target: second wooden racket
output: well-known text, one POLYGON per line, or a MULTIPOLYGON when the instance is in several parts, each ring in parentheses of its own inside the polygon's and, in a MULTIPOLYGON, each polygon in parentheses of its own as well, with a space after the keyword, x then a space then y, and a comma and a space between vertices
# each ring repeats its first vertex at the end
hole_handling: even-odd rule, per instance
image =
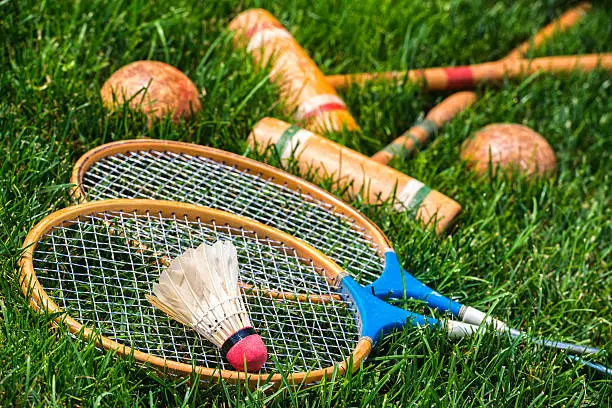
MULTIPOLYGON (((389 240, 375 224, 350 206, 319 187, 278 169, 241 156, 215 149, 186 143, 154 140, 131 140, 103 145, 88 152, 76 163, 71 180, 76 185, 74 193, 81 200, 100 200, 118 198, 145 198, 189 202, 227 211, 253 219, 303 240, 329 257, 355 278, 357 282, 368 287, 377 296, 408 297, 426 301, 430 307, 443 311, 449 311, 464 322, 477 325, 490 322, 497 330, 515 336, 526 336, 522 332, 508 328, 506 324, 489 316, 483 312, 451 299, 428 287, 402 268, 389 240)), ((536 343, 577 353, 596 353, 597 349, 545 339, 531 339, 536 343)))

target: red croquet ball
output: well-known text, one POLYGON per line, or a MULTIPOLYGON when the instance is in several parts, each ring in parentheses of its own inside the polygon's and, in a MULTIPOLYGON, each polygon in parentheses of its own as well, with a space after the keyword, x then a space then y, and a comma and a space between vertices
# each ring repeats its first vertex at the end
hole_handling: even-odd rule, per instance
POLYGON ((192 113, 198 112, 201 108, 198 89, 188 77, 180 71, 172 66, 162 62, 154 61, 138 61, 129 64, 116 71, 104 84, 100 92, 104 104, 107 108, 112 110, 128 101, 130 108, 143 111, 150 119, 159 118, 171 112, 173 120, 190 117, 192 113))

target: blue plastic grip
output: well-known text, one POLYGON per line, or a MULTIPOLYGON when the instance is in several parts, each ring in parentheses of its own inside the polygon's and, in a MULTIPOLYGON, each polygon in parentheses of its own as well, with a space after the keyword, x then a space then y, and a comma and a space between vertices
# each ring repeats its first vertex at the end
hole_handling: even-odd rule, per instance
POLYGON ((373 340, 374 344, 385 334, 395 329, 398 329, 407 324, 414 326, 430 325, 436 327, 441 327, 441 323, 436 319, 427 317, 395 307, 372 295, 370 290, 358 284, 353 278, 346 276, 341 280, 341 287, 342 291, 352 302, 359 312, 359 316, 361 327, 361 335, 369 337, 373 340))
POLYGON ((462 306, 461 304, 450 299, 425 285, 408 272, 401 267, 397 255, 394 251, 390 250, 385 253, 385 267, 383 272, 378 279, 368 286, 377 297, 382 298, 389 296, 393 298, 399 299, 404 297, 417 299, 425 301, 431 307, 443 311, 449 311, 457 317, 462 306))

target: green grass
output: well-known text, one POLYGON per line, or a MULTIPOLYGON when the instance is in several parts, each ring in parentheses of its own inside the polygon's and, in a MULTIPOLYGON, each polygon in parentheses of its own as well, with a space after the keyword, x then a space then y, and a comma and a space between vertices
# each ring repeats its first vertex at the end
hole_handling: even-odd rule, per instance
MULTIPOLYGON (((243 154, 249 129, 264 115, 287 119, 276 101, 276 91, 242 52, 233 51, 224 27, 236 13, 261 2, 167 2, 96 0, 88 2, 0 1, 0 351, 0 405, 77 406, 191 405, 302 406, 549 406, 611 406, 612 381, 569 361, 563 354, 487 335, 472 340, 448 341, 438 334, 405 331, 382 342, 360 371, 305 390, 251 391, 229 385, 211 386, 162 376, 127 359, 114 357, 49 326, 50 317, 32 311, 19 289, 17 261, 27 230, 48 213, 69 204, 69 174, 77 157, 102 142, 146 136, 195 142, 243 154), (201 112, 193 122, 175 125, 167 120, 148 129, 144 117, 127 113, 109 114, 100 106, 99 89, 110 73, 128 62, 149 58, 174 64, 207 91, 201 112)), ((453 234, 440 239, 404 215, 353 202, 385 230, 403 259, 425 283, 534 333, 606 348, 608 355, 596 361, 612 365, 612 303, 610 183, 612 131, 611 77, 608 73, 596 72, 555 78, 546 74, 478 89, 480 102, 453 121, 440 135, 441 142, 407 162, 391 165, 456 199, 465 209, 453 234), (559 173, 551 179, 534 180, 474 175, 459 160, 459 143, 485 124, 502 121, 524 123, 546 136, 558 155, 559 173)), ((498 59, 566 9, 572 2, 548 0, 527 1, 439 0, 430 2, 330 1, 301 1, 263 4, 288 27, 325 73, 336 73, 471 63, 498 59)), ((369 155, 401 133, 447 94, 428 94, 415 87, 377 84, 351 89, 342 94, 363 129, 363 134, 340 134, 332 137, 369 155)), ((534 52, 534 56, 612 51, 612 10, 601 0, 578 26, 534 52)))

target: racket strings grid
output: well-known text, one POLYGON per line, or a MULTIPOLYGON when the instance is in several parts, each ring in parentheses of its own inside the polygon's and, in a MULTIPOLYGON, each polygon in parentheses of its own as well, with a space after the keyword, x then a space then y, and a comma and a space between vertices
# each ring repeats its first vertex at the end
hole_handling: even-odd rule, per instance
POLYGON ((89 200, 116 198, 144 198, 173 200, 194 203, 242 215, 281 230, 302 239, 327 255, 352 274, 360 283, 367 284, 373 282, 382 272, 383 266, 381 249, 363 227, 350 218, 339 212, 330 204, 275 182, 274 177, 239 169, 233 165, 200 156, 165 151, 140 150, 127 153, 119 153, 101 158, 91 165, 80 182, 89 200))
MULTIPOLYGON (((288 369, 306 371, 328 367, 348 357, 359 339, 359 323, 354 309, 337 295, 336 291, 309 260, 300 258, 293 250, 274 240, 258 237, 243 229, 190 220, 176 216, 168 217, 153 213, 141 214, 120 212, 105 212, 100 214, 81 217, 77 220, 54 227, 38 242, 33 259, 37 277, 49 297, 72 317, 110 339, 164 359, 208 367, 229 369, 218 349, 184 326, 155 311, 146 298, 160 273, 166 266, 163 260, 171 259, 189 247, 195 247, 204 241, 213 242, 220 239, 231 239, 237 247, 241 266, 240 279, 256 289, 245 290, 245 303, 251 319, 272 355, 288 369), (299 299, 289 297, 277 298, 262 293, 278 291, 279 285, 288 293, 306 293, 313 296, 299 299), (322 296, 326 297, 325 303, 315 299, 322 296)), ((261 370, 266 373, 273 369, 271 362, 261 370)))
MULTIPOLYGON (((296 222, 277 216, 290 213, 286 208, 277 207, 277 197, 283 197, 279 190, 297 200, 299 205, 311 198, 315 202, 320 201, 302 192, 293 185, 280 185, 281 181, 286 179, 281 172, 276 181, 269 170, 263 176, 259 170, 249 171, 249 167, 262 169, 255 164, 250 164, 248 159, 235 159, 230 156, 228 161, 218 159, 219 152, 210 154, 214 149, 194 148, 195 154, 175 153, 156 143, 146 145, 140 142, 138 148, 116 149, 110 145, 112 153, 102 153, 103 148, 97 149, 95 160, 81 160, 85 166, 75 168, 79 176, 73 176, 73 181, 77 181, 80 186, 80 196, 92 199, 127 197, 161 198, 155 194, 165 194, 169 189, 168 198, 211 206, 205 200, 214 200, 221 209, 255 218, 259 221, 292 234, 291 228, 299 232, 295 234, 326 254, 351 273, 362 284, 369 283, 379 276, 385 264, 380 261, 378 249, 387 247, 374 230, 364 228, 348 216, 348 223, 353 223, 353 230, 363 230, 364 234, 358 236, 352 243, 362 240, 371 251, 363 257, 363 249, 350 243, 343 248, 351 248, 339 254, 335 252, 336 248, 332 245, 322 244, 314 237, 300 235, 300 226, 316 229, 321 225, 323 231, 335 231, 334 227, 317 221, 328 216, 335 220, 343 218, 343 214, 334 210, 334 206, 322 201, 320 206, 323 217, 311 217, 312 223, 296 222), (248 178, 254 178, 255 183, 268 184, 275 194, 271 194, 270 204, 275 210, 252 215, 253 208, 232 207, 234 200, 245 202, 254 196, 250 189, 248 178), (199 173, 191 167, 196 165, 204 167, 208 164, 213 170, 221 173, 220 177, 227 177, 231 181, 233 177, 240 177, 246 180, 244 184, 236 183, 227 183, 230 187, 227 191, 222 188, 223 183, 211 183, 214 189, 211 194, 203 194, 202 180, 209 181, 207 171, 203 170, 199 173), (169 162, 174 164, 173 174, 169 176, 164 174, 169 162), (248 197, 240 197, 241 191, 232 191, 237 186, 248 192, 248 197), (188 173, 183 175, 177 164, 185 161, 189 162, 183 168, 188 173), (122 179, 124 169, 128 169, 127 180, 122 179), (116 181, 107 175, 114 172, 116 181), (221 199, 213 194, 225 194, 221 199), (232 172, 238 175, 228 175, 223 172, 232 172), (97 191, 103 192, 96 198, 97 191), (147 167, 155 171, 151 174, 147 167), (158 161, 164 162, 157 167, 158 161), (374 242, 381 242, 379 247, 374 242), (271 222, 265 221, 268 216, 271 222), (275 226, 274 221, 281 223, 275 226), (379 239, 373 240, 371 235, 379 239), (142 173, 147 175, 141 178, 142 173)), ((258 204, 264 203, 259 208, 264 209, 268 199, 265 188, 257 186, 254 192, 263 200, 252 200, 258 204)), ((177 144, 176 151, 184 150, 177 144)), ((308 191, 308 186, 303 186, 308 191)))

